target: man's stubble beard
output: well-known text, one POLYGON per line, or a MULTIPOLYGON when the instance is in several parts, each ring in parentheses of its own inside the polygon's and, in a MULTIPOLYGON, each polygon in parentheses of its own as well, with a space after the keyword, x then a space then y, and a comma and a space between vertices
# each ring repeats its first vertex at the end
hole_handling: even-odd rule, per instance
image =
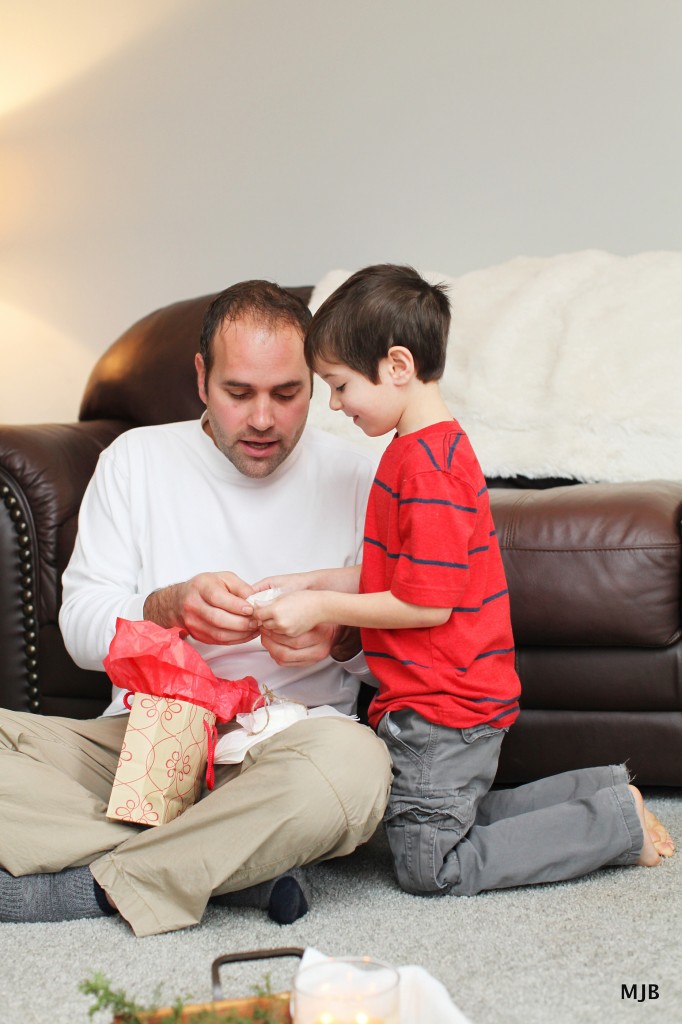
MULTIPOLYGON (((246 454, 242 449, 238 440, 232 444, 228 443, 219 427, 208 412, 208 419, 213 440, 219 450, 235 467, 244 476, 255 479, 264 478, 272 474, 289 456, 293 451, 298 443, 306 426, 307 416, 294 436, 285 447, 280 438, 276 452, 270 457, 257 459, 246 454)), ((248 436, 253 440, 253 431, 248 436)))

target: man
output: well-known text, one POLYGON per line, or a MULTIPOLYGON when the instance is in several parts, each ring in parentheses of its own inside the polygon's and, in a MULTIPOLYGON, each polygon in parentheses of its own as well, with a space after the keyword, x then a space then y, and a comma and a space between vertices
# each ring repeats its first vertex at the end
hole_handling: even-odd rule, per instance
MULTIPOLYGON (((199 393, 207 408, 201 421, 134 429, 122 435, 102 455, 83 502, 75 550, 66 572, 60 624, 69 652, 81 666, 100 670, 119 617, 182 627, 218 677, 239 678, 250 674, 277 694, 312 706, 327 705, 347 714, 354 710, 358 686, 358 637, 328 624, 294 640, 259 631, 243 600, 265 576, 331 564, 354 565, 361 549, 363 517, 375 466, 371 457, 324 433, 305 428, 312 384, 303 353, 303 334, 310 316, 304 304, 269 282, 252 281, 225 290, 207 311, 196 362, 199 393)), ((148 829, 104 817, 127 722, 120 691, 102 718, 85 722, 0 712, 0 741, 5 769, 0 797, 3 826, 0 851, 0 920, 56 920, 119 912, 140 936, 178 929, 199 922, 208 901, 260 904, 280 923, 294 920, 308 909, 295 867, 348 853, 370 837, 382 817, 390 784, 390 763, 383 744, 369 730, 346 717, 306 718, 249 749, 242 765, 217 766, 215 789, 165 827, 148 829)))

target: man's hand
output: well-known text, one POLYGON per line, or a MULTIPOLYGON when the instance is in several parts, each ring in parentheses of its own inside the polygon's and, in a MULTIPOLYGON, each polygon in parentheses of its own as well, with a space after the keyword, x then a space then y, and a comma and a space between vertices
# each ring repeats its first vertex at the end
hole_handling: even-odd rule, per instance
POLYGON ((360 630, 356 627, 339 626, 336 631, 336 635, 330 653, 331 657, 338 662, 345 662, 350 660, 360 653, 362 649, 360 630))
POLYGON ((261 643, 276 663, 283 666, 303 666, 315 664, 329 656, 343 627, 338 627, 326 624, 316 626, 313 630, 293 638, 263 629, 261 633, 261 643))
POLYGON ((244 643, 259 635, 260 628, 253 618, 251 610, 245 611, 245 599, 254 592, 252 587, 232 572, 202 573, 185 582, 163 588, 150 594, 145 601, 143 614, 145 619, 165 627, 180 626, 194 639, 202 643, 231 645, 244 643))

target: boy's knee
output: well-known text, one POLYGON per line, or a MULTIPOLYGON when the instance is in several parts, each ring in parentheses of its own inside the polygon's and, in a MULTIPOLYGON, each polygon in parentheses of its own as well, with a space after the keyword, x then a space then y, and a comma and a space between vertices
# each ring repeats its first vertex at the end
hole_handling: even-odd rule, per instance
POLYGON ((391 800, 385 821, 386 832, 393 859, 396 878, 402 889, 416 895, 443 894, 449 887, 440 880, 445 859, 453 853, 465 830, 464 816, 449 804, 444 805, 442 799, 432 797, 399 802, 391 800))
POLYGON ((399 825, 387 825, 386 830, 393 861, 395 875, 399 885, 404 891, 417 895, 430 895, 441 891, 437 878, 437 867, 433 853, 433 829, 410 821, 399 825))

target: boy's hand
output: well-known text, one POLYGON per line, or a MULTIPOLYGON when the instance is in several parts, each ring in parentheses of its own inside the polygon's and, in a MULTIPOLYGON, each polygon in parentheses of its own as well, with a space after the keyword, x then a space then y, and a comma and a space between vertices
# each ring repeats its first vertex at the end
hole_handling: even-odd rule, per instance
POLYGON ((324 619, 320 618, 320 606, 319 595, 313 591, 301 590, 294 593, 287 593, 277 598, 271 603, 263 605, 256 605, 253 610, 253 617, 260 623, 263 630, 291 637, 296 637, 311 631, 324 619))
POLYGON ((271 589, 290 591, 298 591, 313 588, 316 576, 318 575, 316 571, 296 573, 269 576, 253 584, 253 592, 257 593, 271 589))

